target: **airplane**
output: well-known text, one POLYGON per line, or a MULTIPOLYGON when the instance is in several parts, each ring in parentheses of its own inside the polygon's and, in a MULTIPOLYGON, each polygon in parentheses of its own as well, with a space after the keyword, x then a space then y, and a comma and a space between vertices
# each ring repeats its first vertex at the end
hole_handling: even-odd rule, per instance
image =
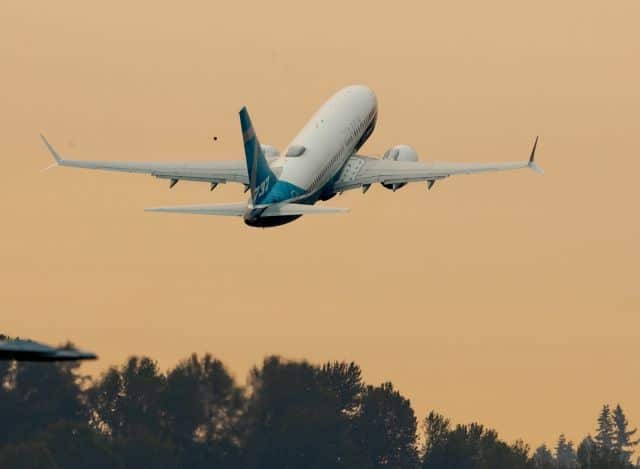
POLYGON ((75 160, 62 158, 41 134, 42 140, 55 159, 54 165, 79 168, 147 174, 170 181, 170 188, 181 180, 207 182, 212 190, 220 184, 231 182, 243 184, 250 193, 249 201, 237 203, 189 205, 148 208, 146 211, 243 217, 245 224, 254 227, 273 227, 291 222, 304 215, 339 213, 348 209, 313 205, 319 201, 325 201, 348 190, 361 188, 364 194, 375 182, 394 192, 409 183, 423 181, 430 190, 436 182, 452 175, 511 170, 526 168, 542 173, 534 158, 538 140, 536 138, 528 161, 495 163, 419 163, 417 150, 407 145, 396 145, 387 150, 380 159, 356 153, 374 132, 378 114, 377 100, 373 91, 365 85, 352 85, 343 88, 326 101, 294 138, 282 155, 274 146, 260 144, 246 106, 239 113, 245 156, 245 160, 210 162, 124 162, 75 160))
POLYGON ((31 340, 9 339, 0 339, 0 360, 32 361, 37 362, 71 361, 82 360, 94 360, 98 358, 94 353, 85 351, 70 347, 63 347, 57 348, 42 344, 31 340))

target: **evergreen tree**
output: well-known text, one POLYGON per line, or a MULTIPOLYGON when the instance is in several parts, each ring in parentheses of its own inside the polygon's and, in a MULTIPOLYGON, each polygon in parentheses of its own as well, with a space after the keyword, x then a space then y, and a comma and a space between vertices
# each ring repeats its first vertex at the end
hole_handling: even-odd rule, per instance
POLYGON ((599 450, 608 453, 613 449, 613 444, 615 435, 614 430, 614 424, 613 419, 609 405, 605 404, 599 414, 597 432, 595 437, 595 441, 599 450))
POLYGON ((532 457, 534 469, 556 469, 556 461, 553 455, 546 445, 544 444, 537 448, 532 457))
POLYGON ((573 442, 567 441, 565 435, 561 434, 559 437, 556 448, 556 457, 557 465, 558 469, 575 469, 577 466, 577 456, 573 446, 573 442))
POLYGON ((621 461, 630 464, 634 446, 638 444, 640 440, 633 440, 632 438, 638 429, 628 430, 628 422, 623 410, 618 403, 613 413, 614 431, 613 446, 621 461))
POLYGON ((581 442, 578 447, 577 454, 577 458, 580 469, 592 469, 592 456, 595 447, 595 443, 589 434, 581 442))

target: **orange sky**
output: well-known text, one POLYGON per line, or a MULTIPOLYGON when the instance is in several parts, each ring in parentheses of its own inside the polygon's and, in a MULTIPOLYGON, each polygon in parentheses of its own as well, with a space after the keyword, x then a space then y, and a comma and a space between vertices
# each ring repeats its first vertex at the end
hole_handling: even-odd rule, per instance
POLYGON ((29 2, 5 0, 0 5, 0 146, 3 176, 0 186, 0 310, 2 331, 53 343, 69 339, 100 354, 101 360, 82 369, 93 374, 133 353, 151 355, 165 369, 190 353, 210 351, 228 364, 239 380, 268 353, 312 360, 356 360, 371 384, 390 379, 411 401, 420 420, 434 407, 458 422, 477 420, 494 427, 507 439, 523 438, 533 445, 553 441, 562 430, 575 440, 592 430, 600 404, 622 402, 632 423, 640 424, 639 314, 640 234, 638 174, 640 168, 639 3, 634 0, 435 2, 188 2, 187 6, 157 2, 29 2), (350 83, 366 83, 376 91, 380 105, 378 127, 362 153, 377 155, 396 143, 412 144, 426 161, 501 161, 526 159, 535 134, 541 134, 538 158, 546 176, 527 172, 450 178, 428 192, 421 183, 393 193, 376 186, 364 196, 356 190, 328 203, 353 210, 348 215, 305 218, 279 229, 255 230, 234 219, 144 213, 147 206, 244 200, 241 187, 229 185, 209 194, 207 185, 183 182, 169 192, 167 182, 147 177, 58 169, 40 173, 51 161, 37 136, 41 130, 62 153, 79 158, 137 160, 230 159, 243 157, 237 112, 246 103, 262 142, 283 148, 314 110, 334 91, 350 83))

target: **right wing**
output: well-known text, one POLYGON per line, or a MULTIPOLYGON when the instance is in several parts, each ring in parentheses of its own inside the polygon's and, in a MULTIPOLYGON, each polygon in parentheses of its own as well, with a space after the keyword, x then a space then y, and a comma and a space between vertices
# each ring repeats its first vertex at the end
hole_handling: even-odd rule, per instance
POLYGON ((246 162, 242 160, 234 161, 208 162, 177 162, 173 163, 161 162, 124 162, 106 161, 72 160, 62 158, 41 134, 42 140, 54 158, 57 165, 78 168, 148 174, 158 178, 171 180, 172 185, 181 180, 208 182, 213 185, 221 183, 232 182, 243 183, 246 187, 249 183, 246 166, 246 162))
POLYGON ((454 175, 523 169, 531 169, 542 174, 542 170, 535 162, 535 155, 538 139, 537 137, 528 161, 516 162, 488 163, 427 163, 408 161, 398 161, 386 159, 380 159, 358 155, 352 156, 347 162, 331 189, 335 193, 340 193, 344 191, 361 187, 366 188, 374 183, 381 183, 389 185, 426 181, 430 189, 435 181, 454 175))

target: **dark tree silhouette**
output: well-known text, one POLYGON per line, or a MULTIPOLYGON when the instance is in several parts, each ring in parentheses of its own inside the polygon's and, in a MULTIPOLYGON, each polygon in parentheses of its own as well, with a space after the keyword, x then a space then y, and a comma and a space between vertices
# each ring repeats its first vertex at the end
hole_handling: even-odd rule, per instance
POLYGON ((46 431, 38 436, 37 440, 45 444, 58 467, 63 468, 83 467, 95 469, 107 469, 124 467, 106 438, 91 428, 85 423, 69 422, 61 421, 48 427, 46 431))
POLYGON ((0 443, 8 441, 23 441, 44 430, 50 425, 59 421, 67 421, 80 423, 86 421, 86 413, 82 403, 80 386, 81 378, 76 375, 77 363, 67 362, 51 364, 45 363, 23 363, 19 365, 8 362, 2 362, 0 371, 2 378, 0 389, 0 409, 2 417, 0 421, 0 443))
POLYGON ((561 434, 555 448, 555 456, 543 445, 530 456, 528 447, 520 441, 510 444, 500 440, 496 432, 477 423, 453 426, 446 417, 431 411, 424 421, 425 440, 420 452, 417 448, 416 418, 408 400, 389 383, 369 387, 363 382, 360 368, 354 363, 331 362, 320 366, 270 357, 251 371, 247 388, 239 387, 222 363, 209 355, 192 355, 164 373, 150 357, 131 357, 122 366, 110 368, 94 382, 81 376, 75 363, 24 363, 0 362, 0 468, 94 468, 98 469, 169 468, 192 469, 216 468, 281 469, 293 468, 434 469, 638 469, 630 463, 636 435, 619 405, 613 411, 606 405, 599 414, 596 438, 586 437, 577 448, 561 434))
POLYGON ((366 456, 369 466, 373 468, 413 469, 419 467, 419 460, 416 442, 416 433, 417 421, 409 401, 394 390, 392 383, 385 383, 378 387, 368 386, 362 400, 361 409, 355 422, 357 440, 362 451, 366 456))
POLYGON ((612 418, 614 426, 613 448, 620 459, 623 463, 630 464, 634 447, 637 446, 640 441, 632 438, 637 433, 637 429, 630 430, 626 416, 620 404, 618 404, 613 412, 612 418))
POLYGON ((610 411, 610 406, 604 405, 598 417, 598 434, 595 439, 588 436, 579 444, 577 455, 578 465, 580 469, 633 469, 639 467, 638 465, 634 466, 630 461, 630 455, 626 455, 617 448, 616 444, 617 437, 614 430, 614 420, 610 411))
POLYGON ((344 412, 346 416, 353 416, 358 409, 362 395, 365 390, 365 386, 362 380, 360 368, 354 363, 334 362, 323 365, 319 374, 319 378, 324 384, 330 390, 337 400, 337 406, 344 412))
POLYGON ((596 434, 594 439, 599 449, 603 452, 610 452, 613 448, 613 444, 615 436, 613 420, 609 404, 604 404, 598 418, 598 425, 596 434))
POLYGON ((354 372, 359 375, 358 369, 344 375, 349 377, 346 383, 338 384, 337 379, 343 373, 336 373, 335 366, 327 373, 305 362, 286 362, 277 357, 272 357, 265 360, 262 367, 253 369, 250 378, 251 392, 245 422, 247 430, 245 461, 244 468, 343 468, 361 466, 362 456, 357 451, 352 439, 349 412, 353 407, 349 398, 350 393, 337 390, 353 389, 354 372))
POLYGON ((534 469, 557 469, 556 459, 546 445, 543 444, 535 450, 532 459, 534 469))
POLYGON ((424 423, 425 441, 424 454, 434 453, 445 445, 450 431, 450 420, 439 414, 434 411, 431 411, 426 418, 424 423))
POLYGON ((49 448, 45 444, 38 442, 30 441, 25 443, 19 443, 5 446, 0 448, 0 467, 5 468, 34 469, 57 469, 60 467, 56 462, 49 448))
POLYGON ((88 392, 88 401, 92 411, 92 423, 98 429, 116 438, 127 438, 135 435, 138 430, 142 431, 146 434, 150 432, 161 435, 165 429, 163 423, 163 411, 161 405, 161 400, 166 378, 159 372, 156 362, 146 357, 131 357, 123 367, 119 369, 112 367, 100 378, 88 392))
POLYGON ((577 456, 573 446, 573 442, 567 440, 564 434, 560 434, 556 446, 556 463, 558 469, 577 469, 577 456))
POLYGON ((246 401, 242 389, 238 387, 221 362, 206 354, 201 360, 195 354, 181 362, 168 373, 162 400, 169 437, 176 444, 183 463, 191 467, 199 467, 206 463, 213 464, 217 467, 236 467, 239 459, 242 435, 240 421, 246 406, 246 401))
MULTIPOLYGON (((474 423, 467 425, 458 425, 452 430, 444 430, 441 424, 435 426, 440 432, 437 436, 427 434, 428 449, 424 456, 422 465, 422 469, 441 469, 445 468, 468 469, 524 469, 533 468, 533 462, 528 456, 528 447, 520 441, 510 445, 498 439, 497 433, 493 430, 485 429, 481 424, 474 423)), ((428 432, 435 425, 427 419, 425 426, 428 432)))

